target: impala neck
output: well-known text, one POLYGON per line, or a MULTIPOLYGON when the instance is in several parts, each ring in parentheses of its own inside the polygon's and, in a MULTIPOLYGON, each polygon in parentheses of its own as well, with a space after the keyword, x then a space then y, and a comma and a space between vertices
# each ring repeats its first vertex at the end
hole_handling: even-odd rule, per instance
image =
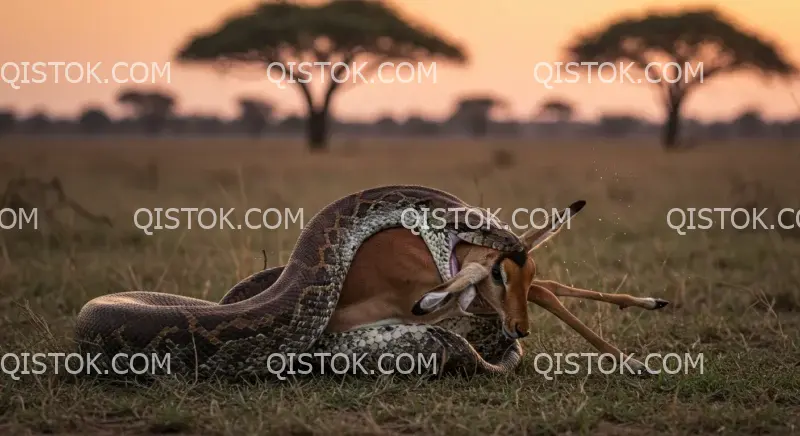
POLYGON ((470 250, 469 244, 462 241, 456 237, 451 237, 450 246, 451 255, 450 260, 450 267, 451 277, 458 273, 465 262, 465 259, 470 250))

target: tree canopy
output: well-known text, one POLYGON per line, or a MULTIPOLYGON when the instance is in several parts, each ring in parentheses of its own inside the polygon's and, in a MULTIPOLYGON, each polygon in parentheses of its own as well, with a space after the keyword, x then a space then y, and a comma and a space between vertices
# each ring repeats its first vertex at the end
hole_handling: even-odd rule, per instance
POLYGON ((175 98, 167 92, 156 90, 151 91, 132 89, 123 89, 117 96, 117 102, 131 108, 133 112, 137 115, 148 133, 153 134, 159 133, 163 128, 168 118, 172 113, 175 103, 175 98))
POLYGON ((466 62, 466 56, 462 48, 427 29, 409 22, 384 3, 373 0, 339 0, 316 4, 304 4, 286 1, 261 3, 249 12, 227 18, 215 29, 194 35, 177 55, 179 61, 193 63, 268 65, 279 65, 286 71, 291 71, 296 79, 291 82, 298 85, 308 107, 308 140, 311 148, 324 148, 326 144, 328 115, 333 95, 342 83, 342 76, 348 72, 343 67, 332 73, 330 67, 338 62, 349 65, 356 61, 367 60, 376 61, 362 70, 364 76, 373 73, 382 61, 417 61, 439 59, 461 63, 466 62), (327 84, 321 103, 317 103, 309 86, 316 68, 303 71, 291 67, 298 62, 329 62, 323 81, 327 84))
POLYGON ((571 62, 630 62, 641 72, 647 71, 647 81, 658 84, 668 116, 664 127, 663 142, 667 148, 677 145, 680 110, 689 91, 712 78, 731 72, 748 71, 769 75, 790 76, 797 74, 797 68, 782 55, 780 49, 773 43, 741 27, 725 17, 716 8, 701 8, 672 13, 652 12, 642 17, 628 17, 620 19, 598 30, 580 36, 567 48, 571 62), (679 69, 665 68, 668 62, 675 62, 679 69))
POLYGON ((267 128, 272 121, 275 107, 271 102, 264 100, 245 96, 238 99, 238 103, 240 108, 239 119, 249 134, 254 137, 259 137, 267 128))
POLYGON ((574 113, 574 108, 572 102, 560 99, 555 98, 544 101, 539 107, 538 116, 545 119, 553 119, 559 122, 565 122, 570 120, 574 113))
POLYGON ((106 129, 112 124, 111 120, 102 108, 94 106, 90 106, 83 111, 78 122, 84 132, 92 134, 101 132, 106 129))
POLYGON ((506 107, 506 102, 493 96, 476 94, 472 95, 464 96, 458 100, 456 109, 451 120, 465 124, 473 137, 485 137, 488 132, 490 113, 493 109, 506 107))

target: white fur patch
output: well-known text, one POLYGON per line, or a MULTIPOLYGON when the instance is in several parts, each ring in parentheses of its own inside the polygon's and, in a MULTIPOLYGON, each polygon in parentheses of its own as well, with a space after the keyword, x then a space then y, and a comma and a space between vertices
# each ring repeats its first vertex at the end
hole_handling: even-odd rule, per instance
POLYGON ((464 291, 463 291, 459 297, 459 305, 463 311, 467 311, 466 310, 472 302, 476 296, 476 287, 473 285, 469 287, 464 291))
POLYGON ((441 302, 449 293, 447 292, 431 292, 423 297, 420 302, 420 307, 424 310, 429 310, 433 308, 441 302))

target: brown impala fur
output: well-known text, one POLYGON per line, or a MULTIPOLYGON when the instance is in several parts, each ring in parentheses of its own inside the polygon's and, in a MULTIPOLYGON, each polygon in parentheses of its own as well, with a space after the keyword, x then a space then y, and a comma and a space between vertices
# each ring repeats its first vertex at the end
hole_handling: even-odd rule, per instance
MULTIPOLYGON (((390 320, 395 323, 423 323, 432 324, 448 317, 464 315, 457 304, 452 304, 443 310, 419 316, 412 313, 412 308, 426 294, 439 289, 448 282, 443 283, 428 248, 420 237, 403 228, 384 230, 365 241, 357 252, 349 270, 337 307, 327 327, 327 332, 341 332, 390 320)), ((504 319, 504 327, 512 337, 525 337, 529 332, 529 326, 526 296, 535 271, 534 263, 529 258, 524 268, 520 269, 509 258, 501 261, 508 272, 509 298, 504 298, 505 290, 500 286, 488 284, 488 279, 477 284, 479 299, 469 307, 471 313, 499 313, 504 319)), ((491 267, 501 253, 493 249, 466 243, 459 243, 454 250, 460 266, 475 262, 491 267)))
MULTIPOLYGON (((597 335, 564 307, 557 297, 570 297, 588 299, 614 304, 622 308, 634 306, 651 310, 663 308, 668 302, 660 299, 636 297, 625 294, 609 294, 571 287, 552 281, 534 279, 536 268, 530 254, 563 229, 563 225, 585 205, 582 201, 569 206, 567 219, 559 222, 549 222, 539 230, 533 229, 520 236, 529 251, 513 257, 496 250, 463 242, 456 245, 455 252, 460 271, 452 278, 443 283, 427 246, 421 238, 404 228, 389 229, 374 235, 362 244, 351 264, 338 305, 327 327, 327 332, 341 332, 369 325, 408 323, 432 324, 446 318, 493 312, 501 316, 504 335, 513 338, 522 338, 530 333, 527 303, 532 302, 549 311, 576 331, 601 352, 623 357, 621 351, 597 335)), ((634 369, 645 369, 643 363, 631 358, 629 362, 634 369)))

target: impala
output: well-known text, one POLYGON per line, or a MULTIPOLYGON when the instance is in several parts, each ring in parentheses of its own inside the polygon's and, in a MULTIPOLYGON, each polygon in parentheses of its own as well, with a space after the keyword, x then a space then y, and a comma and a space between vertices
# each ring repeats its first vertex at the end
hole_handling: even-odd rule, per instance
MULTIPOLYGON (((451 262, 452 278, 443 282, 430 252, 424 241, 406 228, 395 228, 376 233, 361 246, 348 273, 340 300, 327 328, 327 332, 344 332, 366 327, 407 323, 433 324, 448 318, 495 313, 502 319, 502 333, 509 338, 515 339, 527 337, 530 332, 527 302, 532 302, 549 311, 576 331, 600 352, 623 357, 619 349, 603 339, 567 310, 557 297, 571 297, 600 301, 617 305, 621 308, 636 307, 653 310, 665 307, 669 303, 663 299, 604 293, 572 287, 553 281, 536 279, 537 267, 531 254, 560 232, 568 221, 584 207, 585 201, 577 201, 571 205, 560 220, 549 217, 545 226, 525 232, 520 237, 526 248, 526 252, 508 253, 460 241, 453 244, 451 262)), ((645 369, 641 362, 631 358, 629 362, 634 369, 645 369)))

